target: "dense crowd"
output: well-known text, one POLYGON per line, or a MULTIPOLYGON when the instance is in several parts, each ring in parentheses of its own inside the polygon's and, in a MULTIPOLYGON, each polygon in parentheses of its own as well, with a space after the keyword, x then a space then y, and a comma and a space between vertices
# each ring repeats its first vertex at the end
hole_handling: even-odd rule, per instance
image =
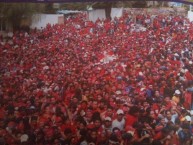
POLYGON ((125 12, 121 18, 98 20, 94 22, 87 20, 85 14, 79 14, 66 18, 63 25, 49 25, 45 28, 40 30, 32 30, 29 34, 24 32, 16 32, 10 40, 4 41, 1 37, 0 50, 0 145, 113 145, 192 145, 193 123, 193 105, 192 101, 193 85, 193 24, 187 19, 181 16, 173 15, 158 15, 153 17, 148 14, 138 14, 134 20, 129 12, 125 12))

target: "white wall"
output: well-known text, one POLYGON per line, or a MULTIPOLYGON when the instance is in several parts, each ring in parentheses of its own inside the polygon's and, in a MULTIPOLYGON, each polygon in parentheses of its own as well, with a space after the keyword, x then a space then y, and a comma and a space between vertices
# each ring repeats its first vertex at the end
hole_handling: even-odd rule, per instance
POLYGON ((57 24, 58 22, 59 17, 64 16, 61 14, 37 14, 33 16, 32 25, 29 27, 33 29, 33 28, 42 29, 40 28, 45 28, 48 23, 52 24, 50 25, 57 24))
POLYGON ((103 9, 98 9, 96 10, 88 11, 89 20, 95 22, 98 18, 102 20, 102 19, 106 19, 105 10, 103 9))
MULTIPOLYGON (((100 19, 106 19, 105 10, 103 9, 96 9, 98 10, 94 10, 88 11, 89 20, 90 20, 94 22, 99 18, 100 19)), ((123 10, 123 8, 112 8, 111 11, 111 16, 112 20, 114 17, 118 17, 118 18, 122 16, 123 10)))
POLYGON ((112 8, 111 11, 111 17, 113 20, 116 16, 118 18, 122 16, 123 12, 123 8, 112 8))
POLYGON ((188 18, 192 23, 193 19, 193 11, 188 11, 188 18))

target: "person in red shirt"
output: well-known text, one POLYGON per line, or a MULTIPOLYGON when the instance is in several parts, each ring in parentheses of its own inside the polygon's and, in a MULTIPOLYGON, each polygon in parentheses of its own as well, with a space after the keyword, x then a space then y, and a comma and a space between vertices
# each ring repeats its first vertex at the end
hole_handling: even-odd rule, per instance
POLYGON ((132 126, 138 121, 139 113, 139 108, 136 106, 132 106, 134 107, 131 107, 128 114, 127 114, 125 118, 126 118, 126 125, 124 126, 132 126))

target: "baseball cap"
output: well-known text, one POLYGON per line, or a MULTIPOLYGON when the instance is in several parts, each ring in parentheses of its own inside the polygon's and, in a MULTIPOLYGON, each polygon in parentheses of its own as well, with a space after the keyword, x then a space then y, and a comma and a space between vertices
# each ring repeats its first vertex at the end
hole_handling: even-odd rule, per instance
POLYGON ((113 120, 109 117, 105 117, 105 119, 103 120, 107 121, 111 121, 113 120))
POLYGON ((22 142, 20 143, 28 141, 28 137, 29 138, 27 134, 23 134, 20 138, 20 142, 22 142))
POLYGON ((190 113, 190 115, 193 115, 193 110, 191 110, 190 113))
POLYGON ((175 94, 181 95, 180 94, 182 93, 178 90, 175 90, 175 94))
POLYGON ((187 115, 185 118, 187 121, 191 121, 191 117, 187 115))
POLYGON ((123 110, 122 109, 118 109, 117 112, 117 114, 124 114, 123 110))

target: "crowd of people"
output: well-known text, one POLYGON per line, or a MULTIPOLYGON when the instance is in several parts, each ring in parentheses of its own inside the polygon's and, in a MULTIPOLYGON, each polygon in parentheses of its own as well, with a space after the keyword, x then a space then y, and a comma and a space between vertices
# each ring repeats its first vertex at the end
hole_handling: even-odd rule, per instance
POLYGON ((193 132, 193 105, 192 101, 193 85, 193 24, 185 17, 174 15, 158 15, 153 18, 148 14, 138 14, 134 20, 129 12, 125 12, 123 16, 119 18, 101 20, 99 19, 95 22, 88 21, 84 14, 79 14, 66 18, 63 25, 49 25, 41 30, 32 30, 29 34, 24 32, 15 32, 11 40, 3 41, 1 38, 0 49, 0 145, 118 145, 191 145, 193 132))

